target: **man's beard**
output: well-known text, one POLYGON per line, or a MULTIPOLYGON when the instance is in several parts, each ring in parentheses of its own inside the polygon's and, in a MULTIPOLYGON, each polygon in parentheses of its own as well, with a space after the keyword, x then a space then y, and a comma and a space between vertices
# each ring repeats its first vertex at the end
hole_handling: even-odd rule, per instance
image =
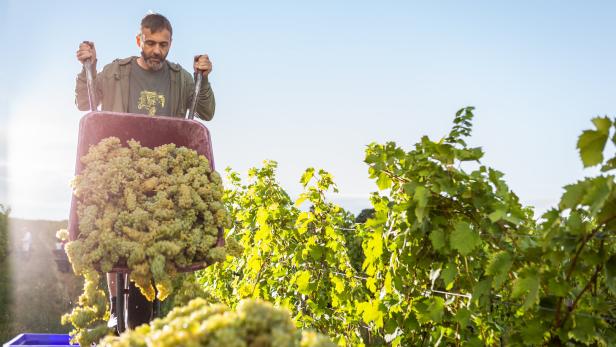
POLYGON ((141 51, 141 55, 146 65, 151 69, 155 71, 157 71, 161 69, 166 59, 166 55, 164 56, 156 54, 146 55, 145 52, 141 51))

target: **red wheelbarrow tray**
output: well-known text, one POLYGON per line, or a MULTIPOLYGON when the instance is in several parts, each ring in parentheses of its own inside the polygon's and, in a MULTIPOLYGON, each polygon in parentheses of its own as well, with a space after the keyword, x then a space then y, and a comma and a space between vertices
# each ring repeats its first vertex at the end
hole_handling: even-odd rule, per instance
MULTIPOLYGON (((215 169, 209 130, 200 122, 193 120, 174 117, 152 116, 137 114, 106 112, 91 112, 82 117, 80 121, 75 169, 75 175, 79 175, 84 168, 80 158, 88 153, 90 146, 95 145, 105 138, 110 137, 117 137, 125 146, 127 141, 133 139, 139 142, 144 146, 151 148, 170 143, 189 148, 206 157, 210 163, 211 169, 215 169)), ((73 193, 71 201, 71 206, 69 218, 69 240, 76 240, 79 234, 77 210, 78 199, 73 193)), ((183 268, 179 268, 179 272, 190 272, 205 268, 208 264, 204 262, 199 262, 183 268)), ((129 268, 120 264, 116 264, 110 272, 122 272, 129 273, 129 268)), ((219 230, 218 239, 218 245, 225 245, 221 230, 219 230)))

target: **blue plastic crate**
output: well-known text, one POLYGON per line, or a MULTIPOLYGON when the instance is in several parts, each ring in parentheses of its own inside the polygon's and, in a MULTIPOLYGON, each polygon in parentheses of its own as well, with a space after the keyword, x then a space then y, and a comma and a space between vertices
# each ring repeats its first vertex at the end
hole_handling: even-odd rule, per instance
POLYGON ((24 333, 17 336, 13 339, 7 343, 3 344, 3 347, 16 346, 36 346, 40 347, 75 346, 80 346, 78 345, 70 345, 70 338, 68 334, 42 334, 24 333))

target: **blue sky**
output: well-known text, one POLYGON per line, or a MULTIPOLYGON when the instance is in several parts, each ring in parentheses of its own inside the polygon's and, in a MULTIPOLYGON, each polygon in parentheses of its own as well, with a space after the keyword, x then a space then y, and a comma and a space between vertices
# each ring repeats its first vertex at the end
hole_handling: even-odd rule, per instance
POLYGON ((376 189, 363 162, 365 144, 392 140, 409 149, 424 133, 435 139, 447 133, 455 110, 468 105, 476 106, 475 130, 469 144, 483 147, 486 153, 483 163, 503 171, 511 187, 525 202, 542 209, 556 202, 564 186, 590 173, 582 170, 575 148, 576 137, 589 126, 591 116, 616 114, 616 26, 616 2, 518 1, 514 2, 472 1, 415 2, 319 1, 304 2, 270 1, 253 2, 161 1, 56 2, 0 0, 3 50, 0 91, 0 203, 9 203, 16 217, 55 219, 67 219, 70 197, 69 183, 74 168, 78 120, 83 114, 74 107, 74 79, 80 67, 74 55, 80 41, 89 40, 96 42, 100 68, 115 58, 139 54, 134 39, 140 19, 150 9, 168 16, 175 30, 169 59, 189 68, 193 54, 209 53, 215 67, 210 78, 218 102, 214 121, 206 123, 212 134, 217 168, 229 166, 242 173, 266 159, 278 160, 280 181, 293 195, 300 191, 299 178, 306 167, 315 166, 332 172, 341 191, 335 199, 354 212, 368 204, 367 195, 376 189))

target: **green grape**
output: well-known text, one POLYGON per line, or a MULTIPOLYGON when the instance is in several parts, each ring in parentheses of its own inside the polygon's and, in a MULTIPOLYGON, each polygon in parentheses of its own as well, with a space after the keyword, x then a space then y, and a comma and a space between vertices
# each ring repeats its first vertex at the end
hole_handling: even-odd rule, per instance
POLYGON ((203 299, 199 298, 191 301, 185 306, 175 308, 164 318, 156 319, 149 324, 145 324, 132 331, 128 331, 117 337, 108 336, 100 342, 100 346, 110 347, 131 346, 146 346, 158 347, 181 346, 235 347, 331 347, 336 346, 327 337, 313 332, 298 332, 290 316, 290 312, 285 309, 277 308, 269 303, 257 300, 243 300, 234 311, 221 304, 209 304, 203 299))
POLYGON ((83 346, 87 346, 97 341, 109 332, 105 321, 107 317, 107 300, 104 292, 98 288, 100 276, 95 270, 84 274, 84 292, 78 299, 80 306, 74 308, 71 313, 62 316, 62 323, 65 324, 71 323, 75 329, 71 332, 72 340, 83 346))
POLYGON ((212 262, 220 262, 225 260, 227 252, 226 253, 225 247, 214 247, 209 250, 208 255, 208 259, 212 262))
POLYGON ((69 234, 67 229, 59 229, 56 233, 56 238, 63 241, 67 241, 69 237, 69 234))
MULTIPOLYGON (((108 313, 105 293, 98 288, 99 272, 109 272, 116 265, 126 265, 131 270, 130 278, 149 301, 154 300, 155 295, 162 301, 173 291, 173 279, 178 272, 178 267, 201 262, 211 263, 225 259, 227 252, 225 247, 216 247, 218 229, 230 227, 230 217, 221 201, 223 189, 219 174, 211 170, 207 158, 190 149, 169 144, 152 149, 141 146, 139 142, 130 139, 124 148, 119 139, 110 137, 91 147, 86 155, 80 159, 85 168, 72 182, 74 193, 78 200, 77 210, 79 234, 77 239, 66 244, 66 250, 75 273, 86 277, 86 286, 77 306, 63 321, 71 323, 75 329, 72 333, 74 339, 86 343, 95 341, 96 333, 103 330, 96 328, 108 313)), ((65 235, 66 231, 59 231, 57 235, 65 235)))

